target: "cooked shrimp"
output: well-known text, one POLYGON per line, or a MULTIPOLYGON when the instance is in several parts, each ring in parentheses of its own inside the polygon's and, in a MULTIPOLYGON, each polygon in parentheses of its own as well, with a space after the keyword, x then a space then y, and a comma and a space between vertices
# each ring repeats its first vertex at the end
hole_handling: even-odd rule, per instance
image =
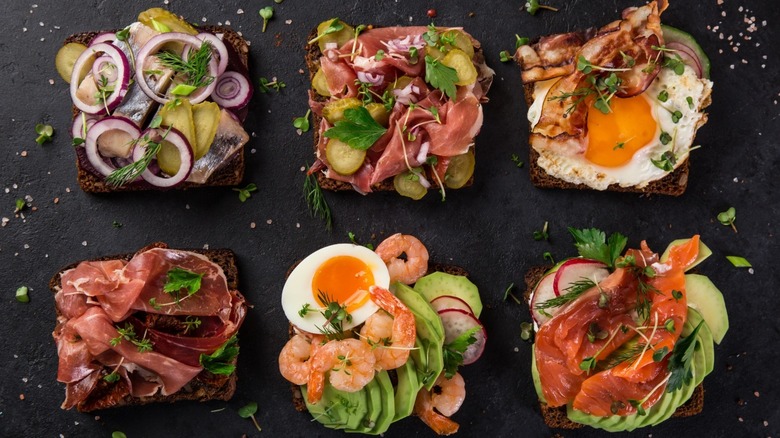
POLYGON ((409 235, 405 235, 398 233, 389 237, 379 244, 375 251, 387 265, 391 281, 397 281, 408 285, 414 283, 427 272, 429 255, 427 249, 416 237, 409 235), (405 254, 406 260, 399 258, 402 254, 405 254))
POLYGON ((377 370, 386 370, 395 369, 405 364, 409 358, 410 350, 414 347, 416 336, 416 328, 413 314, 405 305, 387 290, 375 286, 370 289, 372 300, 384 310, 371 315, 367 320, 360 332, 361 337, 367 340, 372 347, 377 361, 376 366, 377 370))
POLYGON ((427 425, 435 432, 439 435, 451 435, 457 432, 459 428, 458 424, 449 418, 434 411, 433 405, 430 392, 423 389, 418 394, 415 402, 414 413, 427 425))
POLYGON ((298 385, 306 384, 309 378, 310 370, 310 359, 312 351, 312 344, 302 335, 296 333, 287 343, 280 352, 279 359, 279 368, 283 377, 292 383, 298 385))
POLYGON ((459 373, 455 373, 452 378, 447 379, 443 373, 437 380, 434 385, 434 389, 431 395, 432 405, 437 411, 446 416, 450 417, 458 411, 465 399, 466 394, 465 387, 465 382, 463 378, 459 373))
POLYGON ((325 373, 329 371, 329 381, 334 388, 346 392, 356 392, 366 386, 374 377, 375 372, 374 368, 376 360, 371 347, 365 342, 355 339, 346 339, 344 340, 334 340, 318 347, 310 359, 311 371, 309 376, 307 389, 309 403, 316 403, 321 399, 324 389, 325 373))

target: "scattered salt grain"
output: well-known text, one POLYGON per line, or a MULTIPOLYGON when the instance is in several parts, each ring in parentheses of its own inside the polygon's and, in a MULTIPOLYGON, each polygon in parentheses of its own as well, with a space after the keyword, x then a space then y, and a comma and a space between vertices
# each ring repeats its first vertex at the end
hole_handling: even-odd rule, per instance
POLYGON ((225 23, 226 26, 230 26, 231 24, 230 20, 226 20, 225 23))
POLYGON ((285 21, 285 24, 289 25, 292 24, 293 20, 289 19, 285 21))
POLYGON ((28 249, 30 248, 29 244, 24 244, 24 249, 28 249))
POLYGON ((243 14, 244 12, 244 10, 242 9, 238 9, 236 13, 239 15, 243 14))
POLYGON ((257 228, 256 227, 256 223, 255 222, 251 222, 250 224, 250 228, 253 229, 257 228))
POLYGON ((19 397, 20 400, 24 400, 25 398, 24 394, 20 394, 19 397))
POLYGON ((19 154, 23 157, 26 157, 27 155, 27 151, 23 151, 19 154))
POLYGON ((207 243, 203 245, 203 249, 206 250, 210 249, 209 248, 209 244, 207 243))
POLYGON ((88 244, 86 240, 82 242, 83 247, 84 246, 88 246, 86 245, 88 244))
POLYGON ((300 228, 300 223, 296 223, 296 228, 300 228))
POLYGON ((190 205, 188 203, 187 205, 186 203, 185 208, 189 210, 190 209, 190 205))
POLYGON ((48 81, 50 85, 54 85, 55 83, 56 82, 52 79, 48 79, 50 80, 48 81))
POLYGON ((53 202, 55 203, 53 204, 58 204, 59 202, 59 198, 57 197, 58 198, 54 198, 53 202))
POLYGON ((760 393, 758 391, 754 391, 753 395, 757 398, 760 397, 760 393))
POLYGON ((4 218, 0 219, 0 227, 5 227, 8 223, 11 220, 7 217, 2 217, 4 218))
POLYGON ((207 18, 206 17, 202 17, 202 22, 206 22, 207 20, 207 18))
POLYGON ((29 382, 28 381, 28 379, 29 378, 26 377, 22 378, 22 381, 25 383, 29 382))
POLYGON ((272 220, 270 219, 269 219, 265 222, 270 225, 271 223, 272 225, 272 220))
POLYGON ((763 424, 766 428, 767 427, 769 423, 767 422, 769 421, 765 420, 764 419, 763 424))
POLYGON ((253 154, 257 153, 256 152, 256 149, 254 148, 253 148, 249 151, 253 154))

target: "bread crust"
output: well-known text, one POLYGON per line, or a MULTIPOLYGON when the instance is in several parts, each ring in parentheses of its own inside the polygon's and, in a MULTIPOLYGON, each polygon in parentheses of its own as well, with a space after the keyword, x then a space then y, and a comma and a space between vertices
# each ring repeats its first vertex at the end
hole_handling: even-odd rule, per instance
MULTIPOLYGON (((113 393, 124 392, 126 383, 121 380, 114 383, 110 383, 101 378, 98 382, 97 386, 84 401, 75 407, 79 412, 90 412, 100 409, 156 403, 171 403, 184 400, 203 402, 211 400, 221 400, 226 401, 232 398, 236 390, 237 378, 236 371, 229 375, 216 375, 204 369, 183 388, 176 393, 166 396, 159 394, 148 397, 133 397, 130 393, 119 399, 113 393)), ((204 255, 223 269, 229 290, 238 291, 238 272, 235 255, 231 249, 211 249, 205 250, 193 249, 186 251, 204 255)), ((61 273, 76 267, 81 261, 64 267, 49 280, 49 289, 55 294, 61 287, 61 273)), ((126 253, 89 259, 89 261, 122 260, 128 261, 137 253, 126 253)), ((160 242, 156 242, 138 251, 142 252, 154 248, 168 248, 167 244, 160 242)), ((110 374, 113 370, 105 366, 100 372, 102 376, 110 374)), ((61 316, 60 310, 55 307, 57 317, 61 316)), ((238 361, 235 357, 233 364, 238 361)))
MULTIPOLYGON (((84 165, 87 161, 83 148, 78 148, 76 158, 77 180, 82 190, 89 193, 103 193, 154 190, 171 190, 157 187, 144 182, 127 184, 119 187, 111 186, 105 183, 105 179, 84 165)), ((211 175, 205 184, 185 182, 175 188, 184 189, 203 187, 226 186, 235 186, 240 184, 244 177, 245 165, 244 146, 238 151, 228 161, 211 175)), ((249 70, 249 47, 245 39, 232 29, 227 27, 215 26, 198 26, 199 29, 213 33, 222 33, 224 42, 233 49, 245 70, 249 70)), ((107 31, 94 31, 74 34, 69 36, 64 40, 63 44, 75 42, 88 45, 93 38, 107 31)), ((79 111, 74 105, 72 109, 73 117, 79 115, 79 111)), ((117 32, 118 29, 107 32, 117 32)))
MULTIPOLYGON (((567 429, 569 430, 582 428, 585 425, 571 421, 568 417, 565 406, 559 407, 551 407, 539 400, 539 409, 545 423, 548 427, 556 429, 567 429)), ((671 417, 688 417, 696 415, 702 412, 704 403, 704 391, 703 384, 699 384, 695 389, 689 400, 678 408, 671 417)), ((524 280, 526 289, 523 295, 526 303, 528 301, 532 292, 536 285, 542 278, 547 271, 552 268, 552 265, 544 265, 530 268, 526 273, 524 280)))

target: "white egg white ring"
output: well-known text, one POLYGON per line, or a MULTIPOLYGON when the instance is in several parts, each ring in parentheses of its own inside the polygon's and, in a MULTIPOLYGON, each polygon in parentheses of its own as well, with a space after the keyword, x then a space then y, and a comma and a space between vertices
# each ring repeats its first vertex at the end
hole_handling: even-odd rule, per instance
MULTIPOLYGON (((312 289, 312 281, 317 270, 325 261, 338 256, 350 256, 362 260, 372 272, 375 285, 385 288, 389 288, 390 278, 386 265, 375 252, 363 246, 351 244, 334 244, 320 249, 309 255, 292 271, 284 285, 281 299, 283 309, 288 320, 299 329, 313 333, 319 333, 326 321, 318 310, 322 307, 316 302, 312 289), (303 317, 298 313, 305 304, 309 304, 310 311, 303 317)), ((348 329, 364 323, 368 317, 375 313, 379 308, 370 298, 365 304, 351 313, 352 322, 343 324, 344 329, 348 329)))

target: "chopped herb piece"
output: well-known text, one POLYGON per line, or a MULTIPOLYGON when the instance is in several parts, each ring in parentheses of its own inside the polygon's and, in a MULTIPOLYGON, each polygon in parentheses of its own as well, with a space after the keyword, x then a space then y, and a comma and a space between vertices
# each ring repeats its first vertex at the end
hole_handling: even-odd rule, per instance
POLYGON ((413 46, 409 48, 410 61, 409 59, 410 64, 414 65, 418 63, 419 61, 419 52, 417 47, 413 46))
POLYGON ((332 216, 330 208, 325 198, 316 176, 312 173, 309 173, 309 167, 306 165, 307 173, 304 180, 303 193, 310 213, 312 217, 320 218, 325 222, 327 231, 332 229, 332 216))
POLYGON ((260 77, 258 91, 262 93, 268 93, 272 90, 279 92, 283 88, 287 88, 285 83, 274 78, 270 81, 264 77, 260 77))
POLYGON ((521 334, 520 336, 523 341, 531 341, 534 332, 533 331, 533 324, 529 322, 522 322, 520 325, 521 330, 521 334))
POLYGON ((170 94, 178 96, 188 96, 198 88, 191 85, 183 84, 177 84, 174 88, 170 90, 170 94))
POLYGON ((183 288, 187 291, 187 298, 200 291, 203 274, 200 274, 177 267, 175 267, 167 272, 166 281, 163 288, 163 292, 173 295, 177 304, 180 302, 180 298, 179 294, 183 288))
POLYGON ((657 99, 661 102, 665 102, 667 101, 669 96, 667 91, 665 90, 663 90, 658 94, 657 99))
POLYGON ((122 41, 127 41, 127 40, 129 36, 130 26, 128 26, 115 33, 117 40, 122 41))
POLYGON ((124 328, 118 327, 114 327, 117 331, 118 335, 117 337, 110 339, 110 346, 117 346, 124 340, 130 342, 137 347, 138 351, 142 353, 152 351, 153 347, 151 340, 146 338, 146 332, 141 340, 138 339, 132 324, 126 323, 124 328))
POLYGON ((150 298, 148 302, 155 310, 161 310, 162 308, 163 307, 156 302, 156 298, 152 297, 154 298, 150 298))
POLYGON ((549 6, 545 5, 540 5, 538 0, 530 0, 525 3, 525 8, 527 12, 531 15, 535 15, 539 9, 546 9, 555 12, 559 9, 549 6))
POLYGON ((344 339, 345 334, 343 327, 344 322, 351 322, 352 316, 347 310, 347 306, 340 303, 332 298, 325 292, 319 291, 317 298, 319 302, 324 305, 324 310, 320 311, 326 322, 322 327, 318 327, 319 331, 329 340, 337 340, 344 339))
POLYGON ((503 297, 503 301, 506 301, 508 297, 511 297, 517 304, 521 304, 521 302, 511 291, 514 289, 515 285, 514 283, 510 283, 508 287, 505 290, 504 296, 503 297))
POLYGON ((457 371, 458 367, 463 364, 463 354, 469 346, 477 341, 476 337, 474 336, 480 329, 479 327, 475 327, 461 334, 450 343, 443 346, 444 364, 444 373, 446 378, 452 378, 457 371))
POLYGON ((628 239, 620 233, 613 233, 607 238, 604 232, 594 228, 578 230, 569 226, 569 231, 575 239, 575 245, 579 253, 582 257, 595 260, 600 261, 610 267, 614 267, 615 261, 621 254, 626 244, 628 239))
POLYGON ((114 171, 106 178, 106 183, 111 186, 116 187, 120 187, 134 180, 144 172, 156 157, 161 148, 161 144, 165 139, 170 131, 170 127, 162 136, 159 141, 153 141, 148 133, 143 137, 133 141, 143 143, 134 147, 141 147, 145 148, 144 155, 138 160, 114 171))
POLYGON ((736 212, 734 207, 729 207, 727 210, 722 212, 717 215, 718 220, 722 225, 729 226, 733 229, 736 234, 737 230, 734 222, 736 218, 736 212))
POLYGON ((384 58, 385 54, 385 53, 382 49, 378 50, 377 51, 374 58, 375 58, 376 61, 380 61, 384 58))
POLYGON ((634 400, 628 400, 630 405, 636 409, 637 411, 637 415, 642 416, 646 415, 647 413, 643 407, 642 405, 642 401, 634 400))
POLYGON ((260 18, 261 16, 263 20, 263 25, 262 30, 263 34, 266 31, 267 25, 270 19, 273 17, 274 13, 274 9, 271 5, 263 8, 262 7, 259 11, 260 18))
POLYGON ((516 39, 515 46, 516 49, 524 45, 525 45, 529 44, 530 40, 529 38, 525 37, 521 37, 517 34, 515 35, 516 39))
POLYGON ((592 279, 583 278, 576 281, 565 289, 563 294, 549 300, 539 303, 534 306, 535 309, 541 311, 548 308, 559 307, 575 299, 591 288, 598 286, 592 279))
POLYGON ((692 360, 695 347, 697 334, 704 321, 701 321, 687 337, 677 341, 671 354, 668 365, 668 369, 670 372, 670 376, 667 385, 666 391, 671 393, 679 389, 684 385, 690 383, 693 377, 692 369, 692 360))
POLYGON ((512 154, 511 159, 512 162, 515 163, 518 168, 522 168, 524 164, 524 162, 520 160, 519 156, 516 154, 512 154))
POLYGON ((185 320, 186 321, 181 322, 185 325, 185 328, 184 333, 186 334, 188 331, 197 329, 200 326, 202 322, 199 318, 191 316, 187 316, 185 320))
POLYGON ((199 88, 207 86, 213 82, 215 78, 208 75, 209 71, 208 67, 212 59, 212 44, 205 40, 198 49, 190 48, 188 53, 188 57, 186 61, 178 54, 167 51, 160 52, 155 55, 163 66, 169 68, 178 74, 186 77, 185 84, 199 88))
POLYGON ((751 268, 752 266, 748 260, 743 257, 730 255, 725 257, 731 262, 734 267, 741 268, 745 267, 747 268, 751 268))
POLYGON ((535 231, 533 232, 533 236, 534 240, 538 241, 543 240, 548 241, 549 239, 548 226, 548 221, 545 221, 543 227, 541 231, 535 231))
POLYGON ((38 135, 35 141, 40 145, 43 145, 44 143, 52 141, 52 137, 54 134, 54 129, 51 125, 38 123, 35 127, 35 131, 38 135))
POLYGON ((673 319, 672 318, 668 318, 665 322, 664 324, 664 328, 670 333, 674 333, 675 331, 675 324, 673 319))
POLYGON ((311 112, 310 108, 305 115, 294 119, 293 124, 294 127, 301 130, 303 132, 308 132, 310 128, 309 116, 311 112))
POLYGON ((316 37, 306 43, 308 44, 312 44, 325 36, 333 33, 338 32, 344 29, 344 25, 340 21, 338 18, 334 18, 329 24, 323 31, 323 32, 316 37))
POLYGON ((677 290, 672 290, 672 292, 671 293, 673 298, 677 301, 683 297, 683 295, 681 291, 677 290))
POLYGON ((258 406, 256 402, 251 402, 238 410, 238 413, 241 418, 250 418, 254 424, 259 433, 261 429, 256 419, 254 414, 257 412, 258 406))
POLYGON ((626 67, 631 68, 635 66, 636 62, 635 58, 629 55, 622 51, 620 51, 621 56, 624 64, 626 67))
POLYGON ((548 251, 547 251, 543 253, 543 259, 545 260, 549 260, 550 263, 555 264, 554 258, 553 258, 552 254, 548 251))
POLYGON ((117 229, 122 228, 123 224, 115 220, 115 221, 112 222, 112 226, 117 229))
POLYGON ((162 116, 158 114, 151 121, 149 125, 149 128, 155 128, 155 129, 160 127, 162 123, 162 116))
POLYGON ((687 96, 686 99, 689 109, 693 110, 694 108, 694 104, 693 99, 691 96, 687 96))
POLYGON ((620 149, 623 149, 625 145, 625 142, 619 142, 613 147, 613 151, 620 149))
POLYGON ((26 303, 30 301, 28 293, 28 287, 24 286, 22 286, 17 289, 15 293, 15 297, 17 301, 22 303, 26 303))
POLYGON ((668 347, 664 346, 664 347, 660 349, 655 351, 652 356, 654 362, 661 362, 666 356, 669 352, 669 351, 668 347))
POLYGON ((15 201, 15 208, 14 213, 18 213, 25 209, 27 205, 26 204, 25 200, 20 198, 15 201))
POLYGON ((298 312, 299 316, 304 317, 312 310, 310 307, 310 303, 305 303, 298 312))
POLYGON ((427 54, 425 58, 426 67, 425 72, 425 81, 446 94, 449 98, 454 99, 456 94, 456 83, 458 80, 457 70, 443 64, 438 60, 427 54))
POLYGON ((344 111, 344 120, 337 121, 334 127, 329 129, 324 132, 324 136, 331 138, 335 138, 344 142, 354 149, 363 150, 369 149, 387 130, 387 129, 375 121, 367 109, 362 107, 349 108, 344 111))
POLYGON ((675 154, 671 150, 663 153, 659 159, 651 159, 652 164, 661 169, 665 171, 670 172, 674 170, 674 166, 677 162, 677 158, 675 154))
POLYGON ((586 357, 581 361, 579 365, 580 369, 586 372, 588 372, 596 367, 596 361, 595 357, 586 357))
POLYGON ((202 354, 199 357, 199 363, 206 370, 213 374, 222 375, 231 375, 235 370, 234 360, 237 356, 239 352, 238 340, 237 335, 234 335, 210 355, 202 354))
POLYGON ((608 295, 602 291, 599 295, 597 306, 602 309, 607 309, 609 306, 610 300, 608 295))
POLYGON ((501 62, 509 62, 512 60, 512 56, 508 51, 504 50, 500 52, 499 53, 499 57, 501 62))
POLYGON ((252 196, 251 193, 257 191, 257 187, 255 183, 249 183, 246 187, 242 188, 234 188, 231 190, 238 192, 239 200, 243 203, 252 196))
POLYGON ((112 432, 111 438, 127 438, 126 434, 120 431, 116 431, 112 432))
MULTIPOLYGON (((120 378, 120 375, 115 371, 103 376, 103 380, 109 383, 113 383, 117 382, 120 378)), ((113 433, 112 436, 114 436, 113 433)))

